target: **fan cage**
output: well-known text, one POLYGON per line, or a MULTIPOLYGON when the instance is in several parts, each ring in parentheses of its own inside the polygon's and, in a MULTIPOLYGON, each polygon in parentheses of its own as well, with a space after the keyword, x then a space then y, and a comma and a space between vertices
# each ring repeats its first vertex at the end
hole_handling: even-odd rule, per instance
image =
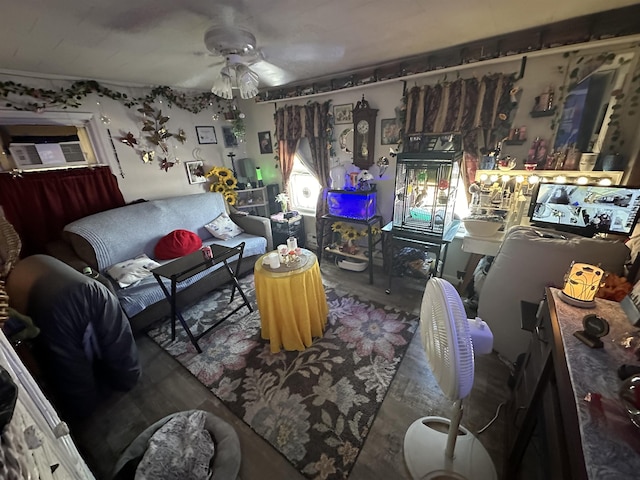
POLYGON ((445 395, 452 400, 462 399, 469 395, 473 384, 474 376, 474 364, 473 349, 467 317, 460 296, 452 285, 444 279, 433 277, 428 282, 423 297, 421 313, 421 337, 430 367, 440 387, 445 395))

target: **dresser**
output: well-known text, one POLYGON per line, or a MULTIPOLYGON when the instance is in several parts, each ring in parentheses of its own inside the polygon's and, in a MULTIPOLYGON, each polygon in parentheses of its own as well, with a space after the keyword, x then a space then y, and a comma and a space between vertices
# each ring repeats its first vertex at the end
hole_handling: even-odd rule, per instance
POLYGON ((529 348, 516 374, 512 397, 507 406, 507 456, 504 479, 567 479, 638 478, 640 470, 640 430, 631 423, 618 397, 618 392, 622 383, 617 376, 617 369, 620 365, 637 363, 632 351, 621 346, 630 333, 639 331, 630 324, 619 303, 597 299, 595 308, 583 309, 571 306, 560 299, 560 290, 547 287, 545 299, 537 310, 529 348), (610 333, 602 339, 605 347, 593 350, 573 336, 574 332, 582 330, 582 318, 589 314, 595 314, 606 319, 610 325, 610 333))

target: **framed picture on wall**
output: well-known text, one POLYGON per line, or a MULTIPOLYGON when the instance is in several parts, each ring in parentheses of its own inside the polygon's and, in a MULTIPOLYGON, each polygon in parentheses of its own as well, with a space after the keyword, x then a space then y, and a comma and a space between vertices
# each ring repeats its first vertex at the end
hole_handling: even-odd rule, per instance
POLYGON ((238 145, 237 139, 235 135, 231 126, 223 126, 222 128, 223 134, 224 144, 226 148, 230 148, 237 147, 238 145))
POLYGON ((268 154, 273 153, 273 148, 270 131, 258 132, 260 151, 261 154, 268 154))
POLYGON ((335 124, 344 124, 353 122, 352 112, 353 108, 353 104, 344 104, 342 105, 335 105, 333 110, 334 116, 334 120, 335 124))
POLYGON ((188 179, 190 184, 195 184, 202 183, 206 182, 203 161, 190 161, 185 163, 188 179))
POLYGON ((214 126, 196 126, 196 131, 199 144, 218 144, 214 126))
POLYGON ((384 145, 397 144, 400 140, 400 130, 395 118, 388 119, 381 119, 381 144, 384 145))

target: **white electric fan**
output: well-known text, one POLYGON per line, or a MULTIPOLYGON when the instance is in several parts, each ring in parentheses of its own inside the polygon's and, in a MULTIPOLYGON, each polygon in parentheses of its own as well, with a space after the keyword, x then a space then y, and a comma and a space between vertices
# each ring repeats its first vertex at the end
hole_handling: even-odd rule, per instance
POLYGON ((452 284, 440 278, 432 277, 427 284, 421 306, 421 336, 431 370, 444 394, 454 402, 452 420, 431 416, 421 418, 412 423, 405 434, 404 447, 405 462, 413 479, 474 479, 489 480, 497 478, 496 470, 488 453, 477 438, 468 430, 460 425, 462 414, 462 399, 468 396, 472 388, 474 377, 474 342, 476 346, 476 353, 491 353, 493 338, 489 327, 479 319, 468 320, 461 299, 452 284))

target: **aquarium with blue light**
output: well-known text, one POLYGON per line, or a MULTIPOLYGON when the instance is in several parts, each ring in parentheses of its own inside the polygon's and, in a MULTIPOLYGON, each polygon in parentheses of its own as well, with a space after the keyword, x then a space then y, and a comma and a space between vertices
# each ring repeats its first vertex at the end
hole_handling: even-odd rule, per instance
POLYGON ((376 198, 376 191, 358 191, 336 190, 329 190, 327 194, 327 201, 329 214, 341 217, 358 220, 368 220, 375 216, 377 211, 376 198))

